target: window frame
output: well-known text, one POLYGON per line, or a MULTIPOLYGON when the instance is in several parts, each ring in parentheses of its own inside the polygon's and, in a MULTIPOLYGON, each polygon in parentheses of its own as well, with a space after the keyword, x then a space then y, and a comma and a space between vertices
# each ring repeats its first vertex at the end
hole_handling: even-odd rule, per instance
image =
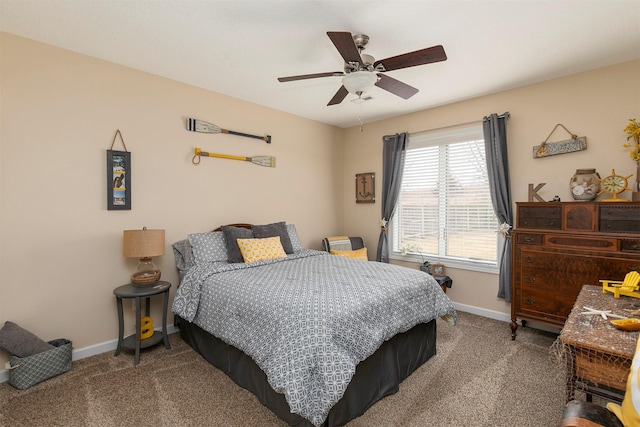
MULTIPOLYGON (((408 150, 424 147, 446 145, 467 141, 471 139, 475 140, 484 139, 482 123, 478 123, 471 126, 459 127, 451 129, 443 129, 431 131, 421 135, 410 137, 408 150)), ((496 220, 496 261, 478 260, 465 259, 449 256, 440 256, 426 255, 431 263, 441 263, 450 268, 460 269, 493 274, 499 274, 499 268, 504 246, 504 238, 498 231, 498 220, 496 220)), ((394 244, 395 240, 394 231, 394 226, 397 221, 395 213, 388 224, 388 237, 387 241, 389 258, 396 261, 413 262, 420 264, 423 262, 423 257, 416 253, 408 253, 404 256, 399 250, 394 251, 394 244)))

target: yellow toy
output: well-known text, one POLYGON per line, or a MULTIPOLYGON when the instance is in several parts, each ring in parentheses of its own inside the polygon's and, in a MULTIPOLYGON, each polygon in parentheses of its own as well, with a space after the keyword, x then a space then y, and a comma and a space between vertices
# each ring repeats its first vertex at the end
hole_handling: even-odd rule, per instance
POLYGON ((632 271, 626 274, 624 281, 600 280, 603 288, 603 293, 609 292, 613 293, 615 298, 619 298, 621 294, 624 295, 636 298, 640 298, 640 293, 636 292, 640 289, 640 274, 636 271, 632 271))

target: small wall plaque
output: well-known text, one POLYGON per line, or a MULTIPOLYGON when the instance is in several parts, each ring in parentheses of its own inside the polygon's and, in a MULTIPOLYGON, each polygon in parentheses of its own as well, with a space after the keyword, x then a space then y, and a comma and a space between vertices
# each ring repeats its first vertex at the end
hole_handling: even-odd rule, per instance
POLYGON ((375 203, 375 173, 359 173, 361 174, 356 174, 355 179, 356 203, 375 203))

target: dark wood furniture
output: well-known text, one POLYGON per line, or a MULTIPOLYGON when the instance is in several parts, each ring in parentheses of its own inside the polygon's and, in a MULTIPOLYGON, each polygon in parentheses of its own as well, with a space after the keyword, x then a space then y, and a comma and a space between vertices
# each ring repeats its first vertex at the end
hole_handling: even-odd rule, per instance
POLYGON ((512 234, 513 244, 511 323, 512 339, 516 338, 517 318, 524 324, 526 320, 553 327, 562 328, 581 288, 584 284, 598 285, 600 279, 622 280, 629 271, 640 270, 640 203, 632 202, 607 203, 601 202, 529 202, 517 204, 516 225, 512 234))
POLYGON ((140 358, 140 350, 149 347, 153 346, 163 341, 166 349, 171 349, 168 339, 167 328, 167 315, 169 295, 169 291, 171 283, 163 281, 159 281, 155 284, 144 287, 135 286, 130 283, 116 288, 113 292, 117 299, 117 305, 119 325, 119 330, 118 343, 114 356, 118 356, 123 348, 134 350, 134 364, 138 366, 140 358), (154 331, 153 335, 145 339, 141 339, 141 298, 146 298, 145 316, 150 316, 150 300, 151 296, 159 295, 164 294, 163 305, 162 332, 154 331), (128 299, 133 298, 135 302, 135 333, 125 338, 123 337, 124 333, 124 321, 122 299, 128 299))
POLYGON ((587 400, 591 400, 591 395, 596 395, 614 401, 621 402, 624 396, 631 363, 634 356, 639 332, 623 331, 615 328, 610 322, 611 318, 606 319, 596 314, 583 314, 587 307, 597 310, 608 310, 615 315, 626 316, 625 308, 635 310, 640 308, 640 299, 623 296, 616 298, 610 293, 603 293, 601 286, 584 285, 582 288, 560 335, 560 339, 566 350, 564 354, 567 359, 567 400, 575 399, 575 390, 582 390, 587 394, 587 400))

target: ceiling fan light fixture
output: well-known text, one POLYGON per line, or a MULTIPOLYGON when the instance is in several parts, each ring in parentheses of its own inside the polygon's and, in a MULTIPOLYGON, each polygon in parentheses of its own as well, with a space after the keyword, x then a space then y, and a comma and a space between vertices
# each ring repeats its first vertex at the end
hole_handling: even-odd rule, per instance
POLYGON ((342 83, 349 93, 360 95, 366 92, 372 88, 378 79, 377 75, 375 73, 367 71, 358 71, 347 74, 342 78, 342 83))

